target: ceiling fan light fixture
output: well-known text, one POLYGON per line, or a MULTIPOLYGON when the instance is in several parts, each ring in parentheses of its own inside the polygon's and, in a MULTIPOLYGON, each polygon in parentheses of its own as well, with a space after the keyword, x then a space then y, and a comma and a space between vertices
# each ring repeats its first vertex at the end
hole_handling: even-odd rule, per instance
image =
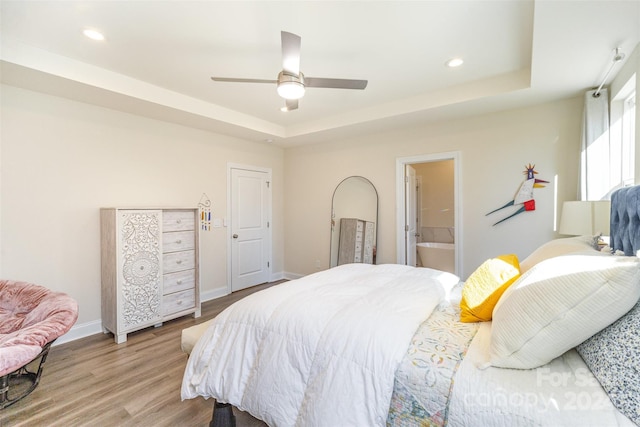
POLYGON ((279 73, 278 78, 277 92, 282 98, 290 100, 296 100, 302 98, 305 92, 304 77, 302 73, 298 75, 293 75, 283 71, 279 73))
POLYGON ((276 80, 221 77, 211 76, 212 81, 225 82, 262 83, 276 84, 277 93, 281 97, 285 99, 285 106, 280 110, 284 112, 296 110, 300 107, 298 100, 304 96, 306 87, 341 89, 351 89, 362 90, 366 88, 368 80, 312 77, 305 78, 299 67, 300 63, 300 48, 301 40, 300 36, 285 31, 281 31, 282 62, 283 68, 276 80))
POLYGON ((303 84, 296 82, 288 81, 290 82, 283 82, 278 84, 277 91, 280 96, 285 99, 295 100, 299 99, 303 97, 305 92, 305 88, 303 84))

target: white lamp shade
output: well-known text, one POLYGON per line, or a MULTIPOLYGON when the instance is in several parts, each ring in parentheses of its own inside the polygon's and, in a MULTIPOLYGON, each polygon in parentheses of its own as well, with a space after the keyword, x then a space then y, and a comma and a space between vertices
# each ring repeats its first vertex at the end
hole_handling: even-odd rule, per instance
POLYGON ((569 201, 563 203, 561 219, 559 229, 559 234, 570 235, 596 235, 601 233, 606 236, 610 235, 610 201, 569 201))

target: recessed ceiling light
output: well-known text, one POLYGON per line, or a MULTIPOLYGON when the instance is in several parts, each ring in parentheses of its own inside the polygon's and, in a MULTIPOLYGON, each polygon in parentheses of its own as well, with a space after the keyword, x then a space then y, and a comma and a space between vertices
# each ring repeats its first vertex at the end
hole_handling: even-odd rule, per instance
POLYGON ((453 68, 461 66, 464 62, 461 58, 455 58, 451 59, 445 63, 447 67, 453 68))
POLYGON ((85 29, 84 31, 83 29, 83 34, 87 37, 93 40, 99 41, 103 41, 105 38, 103 34, 96 30, 89 29, 85 29))

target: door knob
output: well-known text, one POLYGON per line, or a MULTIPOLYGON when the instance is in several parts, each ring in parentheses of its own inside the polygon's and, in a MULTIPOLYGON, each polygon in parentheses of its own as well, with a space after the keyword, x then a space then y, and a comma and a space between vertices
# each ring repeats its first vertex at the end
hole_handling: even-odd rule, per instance
POLYGON ((232 238, 233 237, 235 239, 239 238, 238 237, 238 235, 237 234, 233 234, 232 238))

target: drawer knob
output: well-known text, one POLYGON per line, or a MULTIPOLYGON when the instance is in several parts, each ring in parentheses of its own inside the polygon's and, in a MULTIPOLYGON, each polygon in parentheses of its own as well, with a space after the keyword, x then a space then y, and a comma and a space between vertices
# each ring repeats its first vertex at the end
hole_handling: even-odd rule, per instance
POLYGON ((182 280, 178 280, 177 283, 178 285, 182 284, 182 280))
POLYGON ((181 219, 179 219, 176 221, 179 225, 181 223, 181 219))
POLYGON ((181 264, 182 262, 182 260, 180 260, 176 261, 177 264, 181 264))
POLYGON ((177 244, 181 244, 182 242, 182 240, 177 240, 176 242, 177 244))
POLYGON ((182 300, 178 300, 177 303, 177 305, 182 305, 182 300))

